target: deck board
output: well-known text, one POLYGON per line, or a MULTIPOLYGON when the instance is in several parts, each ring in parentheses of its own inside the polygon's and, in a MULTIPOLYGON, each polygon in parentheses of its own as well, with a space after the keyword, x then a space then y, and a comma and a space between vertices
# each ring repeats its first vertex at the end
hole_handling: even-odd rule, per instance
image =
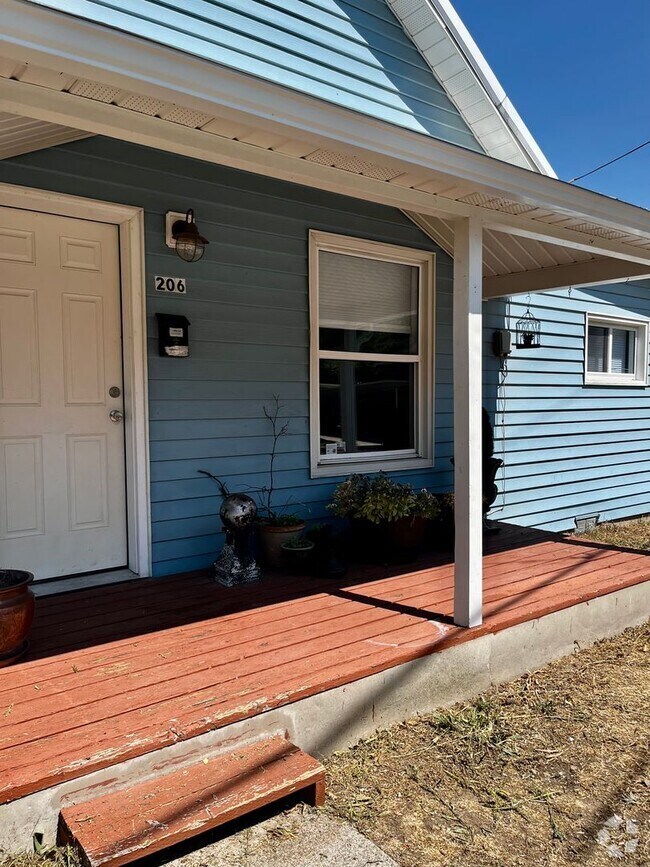
POLYGON ((488 540, 484 560, 484 625, 470 631, 453 627, 453 566, 446 554, 435 554, 409 567, 364 566, 352 569, 344 581, 329 582, 308 577, 271 576, 253 587, 226 590, 201 575, 134 582, 39 598, 29 658, 0 672, 0 802, 8 802, 26 794, 293 701, 332 688, 468 640, 515 625, 650 578, 649 556, 536 531, 507 530, 488 540))

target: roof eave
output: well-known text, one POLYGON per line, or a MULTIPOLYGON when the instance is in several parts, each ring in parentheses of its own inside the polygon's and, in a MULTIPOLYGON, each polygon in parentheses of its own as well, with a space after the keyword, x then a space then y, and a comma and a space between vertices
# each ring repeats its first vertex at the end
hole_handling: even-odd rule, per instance
POLYGON ((427 27, 422 25, 428 11, 432 23, 437 22, 443 29, 447 38, 463 60, 467 70, 485 94, 494 112, 500 119, 505 129, 530 168, 551 177, 557 177, 556 173, 517 111, 476 43, 449 0, 387 0, 394 13, 431 68, 470 127, 480 140, 471 118, 466 112, 466 107, 456 99, 456 93, 448 88, 431 61, 431 55, 427 48, 427 27))

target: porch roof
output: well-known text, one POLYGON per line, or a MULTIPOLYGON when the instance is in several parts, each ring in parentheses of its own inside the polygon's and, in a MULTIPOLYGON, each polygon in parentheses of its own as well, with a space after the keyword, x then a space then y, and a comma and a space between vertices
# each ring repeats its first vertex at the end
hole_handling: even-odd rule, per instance
MULTIPOLYGON (((489 297, 563 287, 620 281, 650 274, 650 212, 500 160, 405 129, 133 36, 13 0, 0 0, 8 10, 31 10, 28 17, 12 15, 0 38, 0 112, 69 129, 70 135, 103 134, 189 156, 401 208, 451 255, 454 248, 454 220, 476 217, 483 227, 483 295, 489 297)), ((0 156, 16 154, 8 135, 0 156)), ((53 129, 42 126, 43 147, 53 129)))

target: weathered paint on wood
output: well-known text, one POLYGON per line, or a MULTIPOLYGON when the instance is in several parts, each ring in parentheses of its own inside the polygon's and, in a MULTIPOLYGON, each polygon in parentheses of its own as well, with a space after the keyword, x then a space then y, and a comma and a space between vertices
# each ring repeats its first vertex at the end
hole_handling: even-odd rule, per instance
POLYGON ((72 844, 87 867, 117 867, 168 848, 297 792, 303 792, 314 806, 323 806, 325 790, 325 771, 323 765, 282 737, 264 739, 196 764, 113 793, 62 809, 59 818, 58 841, 60 845, 72 844))
POLYGON ((274 708, 467 641, 649 579, 650 559, 647 555, 611 549, 534 530, 505 530, 488 541, 484 564, 484 624, 471 631, 450 625, 453 609, 453 565, 445 554, 426 557, 407 572, 394 567, 359 567, 346 581, 335 583, 304 576, 272 576, 255 586, 226 590, 200 575, 94 588, 39 600, 29 660, 4 671, 0 686, 0 801, 4 802, 274 708))

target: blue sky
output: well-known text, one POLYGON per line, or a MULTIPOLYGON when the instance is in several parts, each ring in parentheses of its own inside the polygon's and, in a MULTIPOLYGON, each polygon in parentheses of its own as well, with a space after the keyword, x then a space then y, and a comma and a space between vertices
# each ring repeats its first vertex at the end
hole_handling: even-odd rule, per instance
MULTIPOLYGON (((569 180, 650 138, 650 0, 458 0, 451 1, 535 138, 561 179, 569 180)), ((650 208, 650 146, 579 183, 591 189, 650 208)))

